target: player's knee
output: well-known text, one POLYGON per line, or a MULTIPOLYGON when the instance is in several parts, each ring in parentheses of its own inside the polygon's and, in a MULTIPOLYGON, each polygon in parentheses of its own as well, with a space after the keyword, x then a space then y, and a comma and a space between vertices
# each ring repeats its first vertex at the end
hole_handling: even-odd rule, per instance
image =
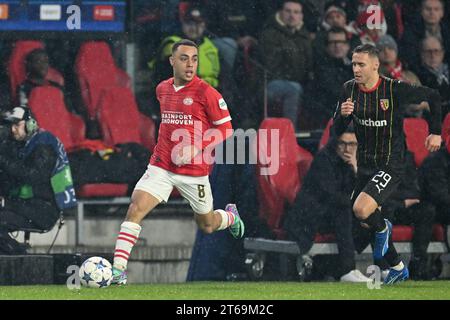
POLYGON ((368 218, 372 213, 372 212, 368 206, 366 206, 360 203, 356 202, 355 203, 353 206, 353 212, 354 212, 356 217, 360 220, 364 220, 368 218))
POLYGON ((140 206, 139 203, 140 202, 133 201, 130 205, 127 212, 127 220, 136 223, 140 223, 142 219, 145 214, 144 209, 141 204, 140 206))

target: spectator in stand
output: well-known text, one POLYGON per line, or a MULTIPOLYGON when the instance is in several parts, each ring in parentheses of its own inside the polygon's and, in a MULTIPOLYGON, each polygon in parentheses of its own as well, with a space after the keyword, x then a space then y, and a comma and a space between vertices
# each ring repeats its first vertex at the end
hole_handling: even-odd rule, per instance
POLYGON ((33 88, 40 86, 52 86, 57 88, 64 92, 65 102, 67 106, 71 109, 72 103, 67 97, 62 83, 46 79, 49 69, 49 58, 45 49, 39 48, 31 51, 25 58, 25 67, 27 78, 19 86, 16 91, 17 93, 17 100, 19 105, 26 106, 28 105, 28 99, 33 88))
POLYGON ((405 81, 412 84, 416 84, 420 85, 420 81, 418 77, 412 72, 404 68, 403 64, 398 58, 398 47, 396 42, 392 36, 388 35, 384 35, 379 40, 376 45, 380 52, 379 56, 380 60, 380 73, 388 77, 393 79, 405 81))
POLYGON ((336 275, 341 281, 356 282, 365 282, 369 280, 360 271, 355 269, 355 250, 352 232, 352 209, 351 196, 356 180, 357 163, 356 158, 356 152, 358 144, 351 125, 340 137, 331 137, 327 145, 316 155, 306 176, 294 204, 286 214, 284 225, 288 239, 298 242, 301 255, 307 255, 313 244, 316 233, 335 233, 338 247, 340 264, 336 275))
MULTIPOLYGON (((412 71, 405 69, 403 64, 398 58, 398 47, 396 42, 392 36, 388 35, 384 35, 377 43, 377 47, 380 51, 379 55, 380 63, 380 74, 390 78, 404 81, 413 84, 421 85, 419 78, 412 71)), ((430 109, 426 102, 419 104, 412 104, 407 106, 405 110, 408 117, 422 117, 424 111, 430 109)))
POLYGON ((352 49, 361 44, 359 38, 353 35, 347 25, 347 15, 345 9, 340 5, 340 1, 334 0, 326 5, 322 23, 318 32, 313 42, 314 55, 317 57, 322 57, 326 50, 328 44, 327 33, 330 29, 335 28, 343 28, 345 31, 346 37, 349 41, 350 49, 352 49))
MULTIPOLYGON (((432 207, 434 218, 434 222, 446 225, 450 224, 450 135, 445 138, 445 145, 437 152, 431 153, 424 161, 419 169, 419 179, 422 193, 421 195, 423 203, 432 207)), ((419 271, 423 270, 423 264, 425 263, 420 260, 416 262, 413 256, 412 263, 418 265, 419 271)))
POLYGON ((208 33, 212 35, 212 40, 218 49, 223 61, 227 66, 229 70, 232 70, 235 64, 236 56, 239 50, 244 50, 256 45, 260 30, 260 21, 264 21, 271 10, 275 9, 273 4, 271 7, 271 1, 261 1, 259 0, 253 1, 251 6, 244 1, 238 0, 231 0, 227 1, 217 0, 209 0, 205 6, 205 14, 208 20, 208 33))
POLYGON ((442 19, 444 15, 444 2, 440 0, 423 0, 421 6, 421 17, 417 23, 407 25, 401 42, 400 51, 401 55, 400 58, 406 63, 408 68, 416 72, 420 65, 420 45, 424 37, 433 36, 439 39, 443 45, 444 52, 449 52, 450 48, 450 34, 447 23, 442 19))
POLYGON ((441 42, 439 39, 433 36, 428 36, 421 42, 420 58, 421 56, 421 64, 418 70, 418 75, 423 85, 438 90, 441 96, 442 102, 442 118, 444 119, 446 115, 450 110, 450 80, 449 65, 444 60, 445 52, 441 42))
POLYGON ((281 8, 268 22, 261 34, 260 41, 261 56, 264 64, 268 72, 267 76, 269 80, 267 87, 269 104, 272 107, 277 104, 282 105, 283 116, 290 119, 293 123, 295 128, 297 129, 298 113, 305 86, 312 77, 312 52, 311 41, 308 33, 304 26, 303 17, 303 7, 300 1, 290 0, 284 0, 281 8))
POLYGON ((424 161, 419 170, 419 175, 423 201, 432 204, 436 211, 436 222, 441 223, 446 225, 450 224, 450 135, 447 135, 444 146, 437 152, 430 154, 424 161))
POLYGON ((199 46, 198 68, 197 72, 199 77, 207 82, 215 88, 219 87, 220 64, 218 48, 214 44, 205 34, 206 28, 206 20, 200 7, 191 6, 186 12, 181 22, 182 28, 180 33, 166 37, 161 43, 154 58, 148 64, 153 74, 152 81, 152 92, 161 81, 171 77, 173 72, 172 67, 169 62, 169 58, 171 54, 172 47, 174 43, 184 38, 194 41, 199 46))
POLYGON ((334 27, 327 31, 327 44, 324 58, 315 61, 315 66, 314 71, 315 77, 308 87, 303 109, 312 123, 318 121, 319 127, 324 128, 329 119, 332 118, 336 108, 336 101, 338 101, 341 93, 341 84, 353 78, 352 63, 349 57, 350 45, 347 39, 345 28, 334 27))
POLYGON ((239 108, 230 108, 231 115, 238 127, 258 127, 263 115, 261 111, 262 84, 261 69, 259 65, 255 63, 258 59, 257 41, 260 33, 263 21, 276 10, 275 1, 259 0, 253 0, 251 7, 247 2, 239 0, 224 1, 220 0, 209 0, 205 6, 205 15, 208 25, 206 32, 218 49, 220 58, 220 91, 230 106, 239 106, 239 108))
POLYGON ((357 36, 362 44, 370 44, 375 45, 380 38, 387 33, 387 25, 383 9, 381 7, 379 1, 373 0, 360 0, 358 7, 358 12, 355 20, 349 24, 349 28, 354 35, 357 36))
POLYGON ((396 41, 400 40, 402 37, 405 29, 402 14, 403 5, 402 0, 380 0, 381 6, 385 15, 387 26, 387 33, 394 37, 396 41))

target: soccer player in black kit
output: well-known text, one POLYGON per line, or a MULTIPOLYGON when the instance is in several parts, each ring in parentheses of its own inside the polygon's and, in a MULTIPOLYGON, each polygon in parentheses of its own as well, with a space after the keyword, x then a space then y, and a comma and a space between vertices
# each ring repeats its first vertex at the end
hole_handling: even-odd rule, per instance
POLYGON ((426 147, 430 152, 438 151, 441 144, 441 102, 439 94, 434 90, 426 87, 416 86, 381 76, 378 71, 379 66, 378 51, 374 45, 365 44, 357 47, 353 52, 352 59, 354 78, 344 84, 344 89, 335 114, 333 129, 337 136, 341 135, 352 120, 354 125, 358 142, 357 168, 357 182, 352 198, 354 202, 353 209, 356 217, 364 227, 368 228, 375 233, 373 256, 376 262, 384 258, 390 266, 389 273, 384 282, 390 284, 406 280, 409 276, 408 270, 393 246, 392 237, 392 225, 387 219, 383 219, 381 212, 383 204, 397 188, 404 173, 404 157, 406 146, 403 129, 404 107, 410 104, 418 104, 424 101, 428 102, 430 109, 430 116, 428 120, 430 134, 425 141, 426 147))

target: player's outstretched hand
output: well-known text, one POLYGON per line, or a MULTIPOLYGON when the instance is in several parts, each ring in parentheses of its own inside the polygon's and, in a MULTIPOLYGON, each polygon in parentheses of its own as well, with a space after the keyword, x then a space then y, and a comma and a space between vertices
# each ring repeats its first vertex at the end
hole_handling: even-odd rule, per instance
POLYGON ((353 113, 354 109, 354 104, 349 97, 345 102, 341 104, 341 114, 343 117, 347 117, 353 113))
POLYGON ((440 149, 441 144, 442 140, 440 135, 431 134, 426 138, 425 145, 426 149, 431 152, 434 152, 440 149))

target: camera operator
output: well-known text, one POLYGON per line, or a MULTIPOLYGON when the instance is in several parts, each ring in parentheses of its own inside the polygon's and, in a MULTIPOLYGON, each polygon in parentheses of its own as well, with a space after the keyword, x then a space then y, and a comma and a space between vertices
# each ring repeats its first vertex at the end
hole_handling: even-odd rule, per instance
POLYGON ((51 133, 39 128, 29 109, 21 106, 3 114, 0 134, 3 138, 0 143, 0 190, 2 195, 0 213, 0 232, 9 232, 29 228, 48 230, 54 226, 58 219, 62 210, 75 206, 76 202, 71 173, 67 156, 62 143, 51 133))

